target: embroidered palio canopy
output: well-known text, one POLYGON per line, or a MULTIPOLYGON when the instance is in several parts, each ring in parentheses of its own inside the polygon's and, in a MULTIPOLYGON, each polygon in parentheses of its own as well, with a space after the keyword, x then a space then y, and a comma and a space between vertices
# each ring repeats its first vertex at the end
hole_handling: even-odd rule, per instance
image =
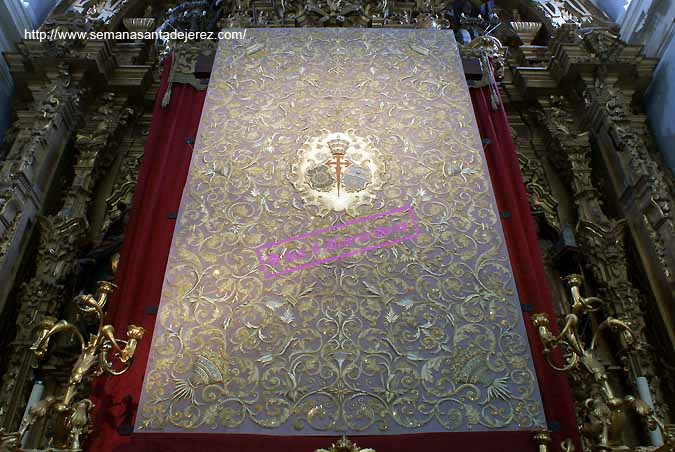
POLYGON ((246 41, 220 41, 174 237, 136 425, 136 432, 228 432, 285 435, 383 434, 483 430, 534 430, 545 425, 540 397, 500 222, 455 41, 451 31, 336 29, 249 29, 246 41), (281 266, 308 264, 320 252, 369 245, 374 247, 285 272, 281 266), (368 231, 395 234, 386 246, 374 246, 381 237, 368 231), (320 243, 288 239, 307 236, 321 230, 320 243), (400 212, 395 219, 378 213, 400 212))

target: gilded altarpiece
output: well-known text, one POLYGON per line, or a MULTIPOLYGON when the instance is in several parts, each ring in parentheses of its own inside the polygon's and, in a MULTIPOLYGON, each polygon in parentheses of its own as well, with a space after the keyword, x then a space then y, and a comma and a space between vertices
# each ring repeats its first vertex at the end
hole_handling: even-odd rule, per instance
MULTIPOLYGON (((507 251, 457 48, 451 30, 253 29, 244 41, 220 41, 172 245, 136 426, 138 432, 224 432, 301 435, 348 433, 392 434, 442 431, 535 430, 546 424, 507 251), (408 206, 405 218, 415 218, 419 234, 398 242, 275 276, 276 266, 294 252, 296 260, 318 259, 322 249, 301 250, 302 242, 283 241, 319 230, 329 231, 323 241, 370 232, 359 219, 408 206), (279 242, 277 261, 260 260, 261 245, 279 242)), ((369 227, 377 229, 389 221, 405 222, 404 217, 381 216, 369 227)))

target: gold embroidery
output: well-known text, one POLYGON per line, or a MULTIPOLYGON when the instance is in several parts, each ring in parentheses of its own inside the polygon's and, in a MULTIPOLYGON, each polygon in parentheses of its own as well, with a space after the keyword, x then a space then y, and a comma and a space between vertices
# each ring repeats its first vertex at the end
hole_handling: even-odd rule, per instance
POLYGON ((137 425, 138 430, 260 431, 266 429, 289 433, 440 431, 542 428, 544 419, 513 280, 468 95, 452 33, 423 30, 249 30, 250 43, 220 42, 171 255, 137 425), (257 246, 412 203, 421 233, 416 239, 267 280, 262 276, 255 251, 257 246), (371 169, 342 182, 340 197, 364 193, 345 209, 335 209, 310 196, 310 189, 319 193, 334 189, 337 179, 334 167, 324 165, 332 156, 327 140, 340 138, 349 144, 332 142, 345 161, 371 169), (328 151, 301 172, 309 148, 325 141, 328 151), (253 44, 261 49, 251 55, 245 50, 253 44), (342 131, 346 135, 328 136, 329 131, 342 131), (411 42, 429 52, 418 52, 411 42))

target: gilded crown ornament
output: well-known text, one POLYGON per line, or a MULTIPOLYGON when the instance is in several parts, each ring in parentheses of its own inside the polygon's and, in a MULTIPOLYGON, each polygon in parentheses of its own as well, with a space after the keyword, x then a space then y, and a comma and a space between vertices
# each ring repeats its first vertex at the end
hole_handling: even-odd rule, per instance
POLYGON ((375 452, 375 450, 368 448, 359 448, 356 444, 351 442, 346 436, 344 436, 336 442, 331 445, 328 449, 323 449, 323 448, 315 450, 314 452, 375 452))
POLYGON ((549 445, 553 442, 549 431, 544 430, 535 433, 533 438, 537 446, 537 452, 549 452, 549 445))
MULTIPOLYGON (((534 441, 537 446, 537 452, 549 452, 552 450, 550 446, 553 442, 550 431, 546 430, 542 430, 534 433, 533 437, 534 441)), ((574 452, 575 448, 573 443, 571 439, 567 438, 561 442, 560 445, 562 452, 574 452)))
POLYGON ((675 445, 675 439, 666 430, 663 422, 655 415, 654 410, 643 401, 631 395, 620 397, 610 384, 605 366, 600 360, 596 351, 601 334, 608 330, 619 334, 623 343, 630 347, 637 348, 634 332, 626 322, 615 318, 609 317, 599 324, 588 346, 584 342, 578 327, 580 317, 599 310, 603 305, 603 301, 596 297, 583 297, 581 293, 582 279, 580 275, 574 274, 563 278, 570 290, 572 297, 572 312, 566 316, 564 325, 557 336, 552 333, 548 316, 542 313, 534 314, 532 320, 544 348, 544 353, 550 366, 559 371, 566 372, 576 368, 589 373, 600 388, 600 393, 586 399, 585 404, 588 413, 582 431, 592 441, 595 451, 609 452, 646 450, 662 452, 673 452, 675 445), (624 443, 624 428, 628 411, 632 411, 642 418, 650 430, 660 429, 664 436, 665 445, 658 448, 631 448, 624 443), (553 362, 550 352, 560 347, 565 351, 564 361, 561 366, 553 362))
POLYGON ((327 144, 333 155, 344 155, 349 147, 350 142, 339 137, 336 138, 331 140, 327 142, 327 144))

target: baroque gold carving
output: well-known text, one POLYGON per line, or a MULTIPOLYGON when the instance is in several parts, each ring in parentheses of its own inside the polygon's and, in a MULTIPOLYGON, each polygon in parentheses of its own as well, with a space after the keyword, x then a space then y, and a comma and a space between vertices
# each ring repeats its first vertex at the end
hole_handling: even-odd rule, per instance
MULTIPOLYGON (((575 118, 569 102, 558 96, 551 96, 541 102, 546 106, 539 117, 548 131, 557 152, 558 163, 566 170, 567 178, 574 194, 578 220, 576 231, 577 239, 584 252, 583 257, 587 267, 591 270, 600 287, 600 291, 604 298, 611 300, 607 307, 608 311, 629 323, 641 348, 639 352, 629 348, 623 351, 628 354, 628 366, 634 379, 640 376, 647 376, 651 378, 655 396, 657 410, 661 412, 663 398, 659 383, 654 377, 657 373, 655 367, 655 362, 647 345, 645 334, 646 323, 640 306, 641 296, 630 280, 625 242, 625 220, 610 219, 603 210, 599 192, 593 182, 591 172, 591 150, 588 132, 581 129, 575 118)), ((583 379, 583 375, 576 374, 572 377, 583 379)))
MULTIPOLYGON (((349 14, 344 22, 337 23, 335 17, 325 24, 339 25, 337 24, 352 25, 360 21, 362 17, 366 17, 366 22, 372 16, 372 25, 377 26, 385 23, 390 24, 405 24, 409 25, 415 22, 415 18, 418 8, 426 7, 426 5, 414 5, 410 3, 403 2, 401 3, 389 1, 383 2, 364 2, 363 12, 354 12, 349 14)), ((305 25, 312 23, 324 24, 317 22, 313 22, 315 18, 323 17, 319 14, 314 12, 307 14, 303 14, 304 6, 303 2, 290 2, 281 2, 282 15, 285 19, 286 26, 305 25)), ((657 229, 661 226, 660 220, 651 214, 644 220, 649 222, 651 228, 646 228, 649 232, 647 242, 653 242, 658 256, 658 263, 654 266, 668 269, 667 265, 662 265, 667 256, 663 251, 667 249, 668 242, 663 240, 662 235, 657 229)), ((268 10, 254 19, 252 9, 253 2, 247 1, 232 2, 232 10, 245 11, 247 17, 240 24, 244 26, 250 24, 251 19, 260 20, 259 23, 273 23, 276 18, 276 13, 270 14, 268 10)), ((46 28, 55 26, 58 20, 58 26, 64 29, 84 29, 86 26, 83 19, 83 14, 71 14, 67 18, 64 14, 57 18, 51 17, 46 25, 46 28)), ((562 1, 547 2, 555 17, 554 23, 558 23, 561 19, 564 21, 579 22, 579 18, 574 11, 574 7, 569 7, 562 1), (567 11, 558 13, 561 6, 567 11), (551 8, 550 4, 556 4, 551 8)), ((8 189, 6 193, 10 201, 7 203, 8 211, 10 206, 25 202, 19 195, 23 191, 18 184, 8 189)), ((587 63, 593 64, 596 63, 596 56, 591 56, 586 50, 588 49, 579 40, 580 49, 586 59, 587 63)), ((633 116, 632 125, 627 123, 621 126, 627 131, 631 131, 635 134, 636 123, 644 122, 633 116)), ((115 204, 115 199, 122 199, 122 197, 128 199, 130 191, 118 191, 119 197, 111 198, 111 205, 115 204)), ((440 7, 438 3, 434 2, 435 15, 442 16, 445 14, 445 10, 440 7)), ((45 105, 45 109, 39 111, 32 107, 28 111, 42 114, 44 112, 50 115, 49 105, 45 105)), ((577 48, 571 48, 570 53, 566 55, 566 58, 559 58, 565 61, 574 59, 574 52, 577 48)), ((67 102, 61 97, 59 107, 61 110, 60 115, 63 115, 67 102)), ((568 28, 569 35, 574 35, 578 37, 579 31, 575 28, 568 28)), ((642 67, 635 65, 637 73, 644 75, 647 71, 642 67)), ((46 286, 31 284, 31 290, 36 291, 38 286, 42 291, 46 286)), ((42 90, 38 90, 38 96, 33 90, 33 97, 37 99, 41 99, 42 90)), ((621 149, 628 150, 624 143, 628 143, 628 140, 620 140, 621 149)), ((655 205, 659 205, 661 201, 657 195, 653 201, 655 205)), ((24 129, 21 134, 21 140, 28 139, 24 129)), ((598 242, 594 247, 600 250, 605 246, 598 242)), ((31 65, 38 67, 43 64, 34 60, 31 65)), ((124 190, 131 190, 133 185, 129 184, 124 186, 124 190)), ((607 237, 607 243, 611 243, 613 235, 609 234, 607 237)), ((53 45, 42 46, 42 49, 54 49, 53 45)), ((77 48, 76 43, 68 43, 68 47, 77 48)), ((32 161, 28 153, 25 157, 27 163, 32 161)), ((34 48, 30 54, 31 58, 37 55, 34 48)), ((109 67, 99 60, 98 63, 101 67, 109 67)), ((256 7, 258 8, 265 2, 256 2, 256 7)), ((53 124, 61 120, 57 114, 53 124)), ((35 142, 38 150, 42 144, 38 141, 35 142)), ((53 138, 48 136, 45 141, 53 141, 53 138)), ((48 126, 47 122, 41 123, 40 126, 48 126)), ((29 132, 38 128, 28 127, 29 132)), ((21 70, 16 72, 22 79, 21 70)), ((52 124, 51 129, 47 127, 45 130, 55 130, 52 124)), ((66 46, 59 45, 59 49, 66 48, 66 46)), ((15 354, 12 354, 12 361, 15 361, 15 354)), ((21 111, 20 114, 25 115, 27 111, 21 111)), ((636 146, 641 146, 640 142, 636 141, 636 146)), ((4 203, 0 194, 0 204, 4 203)), ((271 11, 273 2, 269 2, 271 11)), ((8 240, 7 234, 2 238, 8 240)), ((87 58, 90 58, 91 54, 87 54, 87 58)), ((534 17, 531 14, 526 17, 534 17)), ((527 99, 531 93, 527 93, 527 99)), ((661 210, 655 209, 656 213, 661 210)), ((32 308, 28 307, 29 313, 32 308)), ((0 206, 0 213, 2 210, 2 206, 0 206)), ((576 2, 566 2, 571 4, 576 2)), ((49 294, 49 299, 53 296, 49 294)), ((11 374, 16 377, 16 373, 11 374)), ((21 407, 17 410, 22 411, 21 407)), ((620 93, 614 93, 618 96, 620 93)), ((585 16, 584 12, 581 17, 585 16)), ((18 236, 17 240, 22 237, 18 236)), ((433 22, 441 22, 437 20, 433 22)), ((118 53, 118 61, 120 61, 118 53)), ((630 171, 626 172, 630 175, 630 171)), ((638 214, 635 218, 639 218, 638 214)), ((606 265, 613 265, 609 263, 606 265)))
POLYGON ((517 21, 515 22, 510 22, 511 27, 516 33, 523 43, 525 45, 530 45, 534 39, 541 28, 543 23, 537 22, 525 22, 517 21))
POLYGON ((20 443, 20 436, 18 432, 5 432, 4 428, 0 428, 0 452, 13 452, 19 447, 20 443))
POLYGON ((21 218, 21 213, 16 213, 9 227, 5 232, 3 236, 0 240, 0 265, 4 264, 5 258, 14 238, 19 222, 21 218))
MULTIPOLYGON (((23 285, 18 295, 17 335, 11 347, 8 369, 3 378, 3 391, 0 395, 0 408, 5 425, 17 426, 30 386, 28 363, 33 359, 26 349, 39 318, 56 314, 63 301, 66 284, 76 271, 77 255, 89 226, 87 219, 88 208, 93 190, 104 169, 108 167, 114 157, 114 152, 108 152, 115 144, 116 134, 127 121, 133 111, 124 106, 124 100, 118 99, 113 93, 105 93, 94 107, 94 112, 76 135, 77 162, 72 183, 65 195, 62 208, 56 215, 39 218, 41 236, 36 263, 36 275, 23 285)), ((60 91, 70 84, 68 67, 62 66, 64 78, 50 93, 44 106, 43 117, 50 118, 65 107, 60 91)), ((48 122, 43 129, 48 131, 52 126, 48 122)))
POLYGON ((33 358, 28 349, 39 318, 44 315, 51 315, 61 303, 63 285, 74 269, 75 261, 75 253, 80 244, 84 230, 84 223, 78 219, 63 222, 53 217, 39 217, 41 235, 37 258, 37 274, 28 282, 23 284, 18 295, 19 311, 17 319, 17 333, 11 349, 7 371, 3 377, 2 386, 4 390, 0 396, 0 411, 6 425, 18 425, 22 411, 16 404, 18 398, 26 397, 30 388, 26 373, 33 358))
POLYGON ((352 442, 344 436, 333 444, 327 449, 318 449, 314 452, 375 452, 375 450, 368 448, 359 448, 356 444, 352 442))
POLYGON ((217 41, 208 41, 190 41, 179 43, 175 46, 173 53, 169 77, 169 86, 165 93, 162 102, 163 107, 167 107, 171 99, 172 85, 175 83, 180 83, 187 84, 198 90, 205 90, 208 85, 208 80, 201 80, 196 78, 195 73, 195 66, 200 55, 212 55, 216 52, 217 41))
MULTIPOLYGON (((18 429, 33 378, 30 366, 32 355, 28 349, 40 316, 57 315, 75 285, 80 248, 88 231, 87 217, 89 200, 98 196, 100 176, 117 156, 116 127, 127 124, 125 98, 131 92, 138 106, 152 80, 147 76, 142 85, 125 74, 132 72, 148 75, 155 64, 153 50, 138 43, 120 46, 103 40, 61 39, 54 41, 22 40, 6 59, 23 100, 15 103, 17 137, 0 168, 0 250, 11 249, 10 257, 0 258, 0 311, 9 315, 9 322, 16 320, 16 337, 8 338, 12 342, 2 350, 4 373, 0 398, 0 424, 11 430, 18 429), (60 208, 64 197, 66 206, 59 214, 42 219, 35 218, 37 213, 60 208), (16 272, 19 262, 28 263, 28 272, 16 272), (16 303, 18 313, 6 308, 6 302, 16 303), (116 95, 99 97, 103 87, 116 95), (74 177, 74 183, 61 188, 60 183, 74 177), (13 263, 15 249, 25 254, 13 263), (74 147, 77 163, 69 159, 74 147), (64 164, 75 166, 74 176, 64 164), (71 140, 77 133, 81 137, 73 144, 71 140)), ((104 28, 115 23, 128 1, 74 1, 59 2, 41 28, 40 32, 87 31, 104 28)), ((47 380, 61 379, 61 364, 66 359, 49 362, 42 376, 47 380)), ((75 420, 79 420, 86 407, 80 406, 75 420)))
POLYGON ((667 255, 663 242, 658 235, 653 225, 650 221, 647 215, 643 215, 642 219, 656 253, 658 261, 662 267, 664 274, 669 282, 673 282, 673 273, 670 265, 666 257, 667 255))
POLYGON ((622 53, 626 45, 626 44, 619 39, 619 37, 605 30, 597 30, 587 34, 583 39, 583 43, 592 58, 600 63, 608 63, 614 61, 618 55, 622 53))
POLYGON ((155 19, 151 17, 135 17, 131 18, 124 18, 123 21, 124 26, 131 32, 142 32, 151 31, 155 23, 155 19))
MULTIPOLYGON (((587 87, 587 99, 589 108, 595 107, 601 111, 608 120, 609 132, 615 139, 618 145, 618 150, 628 154, 630 172, 633 179, 643 177, 649 181, 648 187, 652 193, 651 200, 657 208, 657 214, 651 222, 657 223, 662 219, 672 220, 673 201, 670 193, 668 179, 664 171, 649 152, 641 130, 635 130, 634 119, 627 104, 630 100, 626 99, 620 87, 605 76, 604 71, 599 70, 592 85, 587 87)), ((671 231, 675 233, 671 226, 671 231)))
POLYGON ((559 216, 557 211, 559 202, 552 193, 550 187, 546 181, 537 177, 531 169, 536 163, 519 153, 518 156, 521 169, 524 178, 525 186, 529 195, 530 210, 534 216, 543 215, 547 224, 558 233, 561 230, 559 216))

